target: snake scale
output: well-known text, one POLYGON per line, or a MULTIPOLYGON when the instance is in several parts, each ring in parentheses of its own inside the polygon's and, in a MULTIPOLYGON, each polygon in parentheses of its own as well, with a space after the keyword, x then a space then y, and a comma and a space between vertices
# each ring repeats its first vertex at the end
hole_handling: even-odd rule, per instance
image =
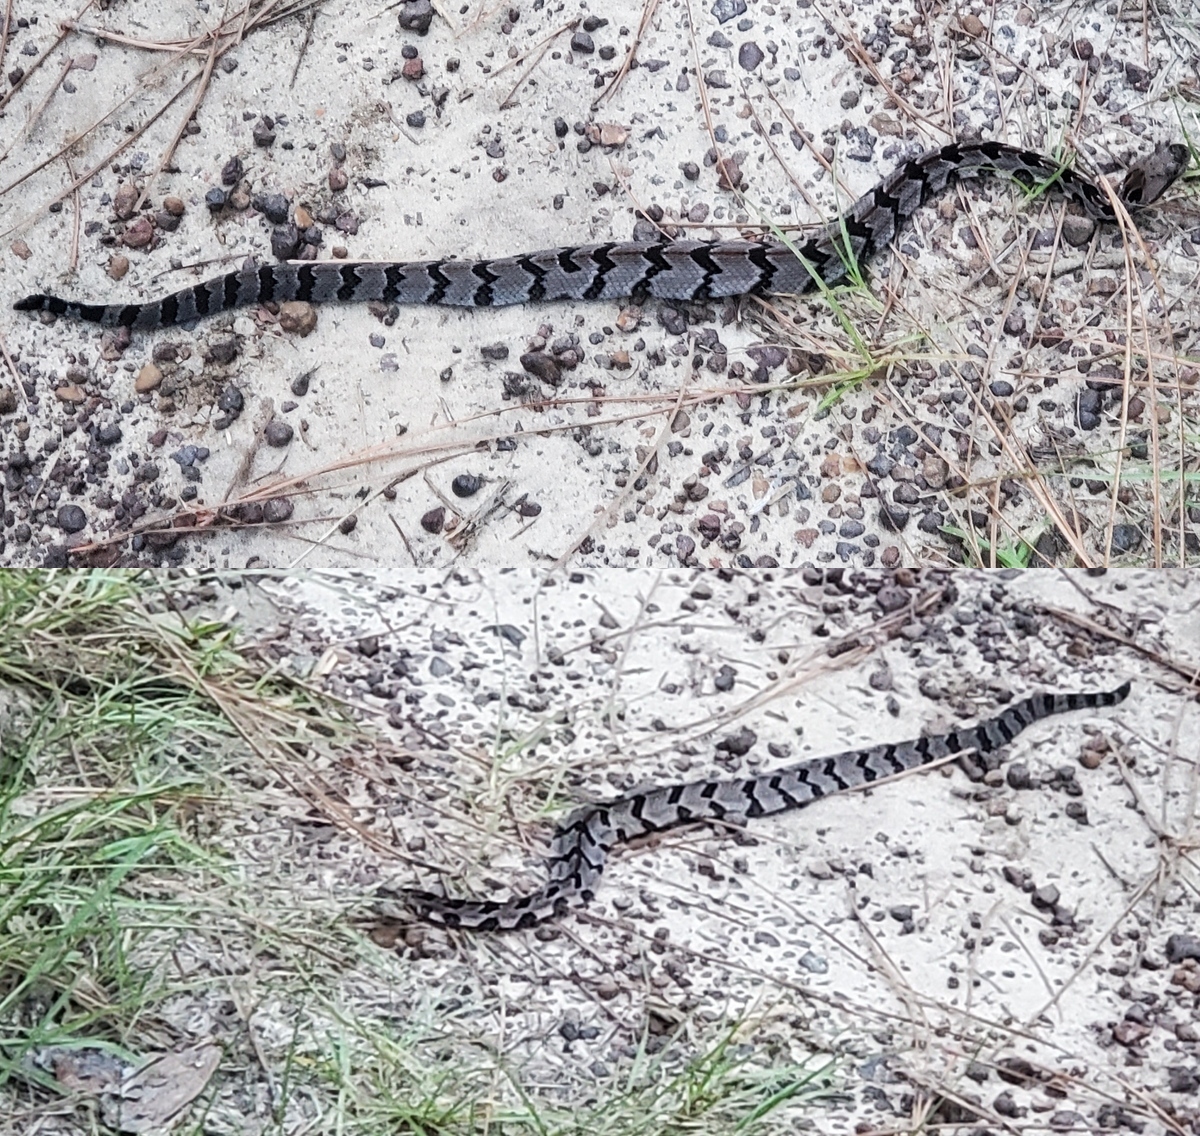
POLYGON ((421 891, 380 889, 381 899, 397 898, 418 917, 429 922, 474 931, 500 931, 532 927, 592 899, 609 853, 615 845, 690 822, 712 820, 734 824, 802 807, 822 797, 910 770, 968 749, 984 755, 1001 748, 1032 723, 1061 712, 1117 705, 1130 693, 1129 681, 1109 692, 1056 694, 1039 693, 1013 704, 996 717, 948 734, 880 745, 810 760, 751 778, 698 781, 629 794, 611 802, 587 805, 575 811, 557 828, 552 840, 546 885, 532 894, 501 901, 456 899, 421 891))
MULTIPOLYGON (((1006 174, 1027 188, 1053 187, 1098 220, 1115 220, 1109 197, 1097 183, 1045 155, 993 141, 948 144, 906 161, 842 215, 800 246, 765 240, 673 241, 587 245, 479 261, 448 259, 413 263, 358 261, 291 262, 236 271, 144 304, 84 304, 38 293, 17 301, 16 310, 41 311, 102 324, 145 330, 186 323, 214 313, 268 301, 361 302, 485 307, 539 301, 615 299, 697 301, 750 294, 797 294, 838 283, 886 247, 921 207, 958 179, 993 173, 1006 174)), ((1188 165, 1190 151, 1180 143, 1161 146, 1130 167, 1116 195, 1133 211, 1157 200, 1188 165)))

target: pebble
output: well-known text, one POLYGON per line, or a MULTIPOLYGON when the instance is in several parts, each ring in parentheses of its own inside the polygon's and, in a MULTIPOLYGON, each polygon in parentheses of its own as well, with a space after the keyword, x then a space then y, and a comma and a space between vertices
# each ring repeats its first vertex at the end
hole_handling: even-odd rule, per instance
POLYGON ((1166 944, 1166 956, 1169 963, 1176 964, 1189 959, 1200 960, 1200 935, 1188 933, 1178 933, 1170 936, 1166 944))
POLYGON ((1061 897, 1059 889, 1055 885, 1051 884, 1035 889, 1031 896, 1031 901, 1035 907, 1044 910, 1052 909, 1058 904, 1061 897))
POLYGON ((66 403, 82 403, 86 398, 86 394, 82 387, 77 384, 67 384, 54 389, 55 397, 60 401, 66 403))
POLYGON ((83 530, 87 524, 87 519, 83 509, 79 506, 74 504, 68 504, 60 507, 57 516, 59 526, 64 532, 75 533, 83 530))
POLYGON ((223 186, 232 187, 240 181, 244 174, 244 168, 240 158, 234 156, 225 163, 221 171, 221 181, 223 186))
POLYGON ((113 213, 119 220, 126 221, 132 217, 139 193, 136 185, 130 182, 124 182, 117 190, 113 199, 113 213))
POLYGON ((328 175, 328 183, 331 191, 338 192, 345 190, 348 184, 348 178, 344 170, 340 168, 333 168, 328 175))
POLYGON ((272 253, 278 260, 288 260, 294 258, 299 248, 301 241, 300 233, 295 224, 288 222, 273 229, 270 238, 272 253))
POLYGON ((295 210, 294 215, 294 222, 297 228, 301 230, 308 230, 314 226, 315 220, 308 208, 302 205, 298 205, 295 210))
POLYGON ((413 31, 422 36, 428 32, 434 13, 430 0, 410 0, 402 6, 398 16, 399 27, 407 31, 413 31))
POLYGON ((134 382, 134 389, 136 393, 143 394, 157 389, 163 379, 163 374, 159 367, 149 361, 140 369, 134 382))
POLYGON ((451 484, 451 489, 455 496, 462 498, 467 498, 473 496, 482 488, 484 481, 482 477, 472 474, 460 474, 455 477, 451 484))
POLYGON ((251 199, 251 204, 254 209, 262 214, 273 224, 280 225, 287 222, 290 204, 287 197, 281 193, 257 193, 251 199))
POLYGON ((252 132, 253 141, 255 145, 263 148, 270 147, 276 141, 276 133, 270 119, 264 118, 255 125, 252 132))
POLYGON ((287 301, 280 305, 279 317, 279 325, 285 332, 297 334, 303 337, 309 335, 315 328, 317 324, 317 313, 314 306, 305 301, 287 301))
POLYGON ((1062 228, 1063 238, 1065 242, 1073 247, 1083 247, 1090 242, 1096 230, 1096 221, 1090 217, 1068 213, 1063 219, 1062 228))
POLYGON ((743 179, 742 169, 734 158, 721 158, 716 163, 716 168, 718 175, 718 184, 721 189, 728 191, 736 190, 742 185, 743 179))
POLYGON ((1137 550, 1143 542, 1143 535, 1138 525, 1129 523, 1121 523, 1113 526, 1110 552, 1117 553, 1131 552, 1137 550))
POLYGON ((425 531, 433 535, 439 534, 444 528, 446 511, 444 507, 438 506, 424 513, 419 522, 425 531))
POLYGON ((280 448, 289 445, 294 435, 294 428, 283 419, 273 418, 267 425, 264 431, 264 439, 270 447, 280 448))
POLYGON ((163 199, 163 209, 168 213, 175 217, 183 217, 186 207, 184 201, 177 196, 169 195, 163 199))
POLYGON ((224 366, 232 363, 238 354, 239 344, 237 338, 222 338, 211 343, 205 348, 204 355, 205 362, 216 366, 224 366))
POLYGON ((493 344, 484 346, 480 348, 481 356, 486 360, 499 362, 507 359, 509 355, 509 349, 507 345, 503 343, 498 342, 493 344))
MULTIPOLYGON (((757 734, 748 727, 743 727, 734 733, 718 741, 713 747, 734 757, 745 756, 757 742, 757 734)), ((733 688, 732 668, 721 668, 731 671, 727 686, 718 686, 718 689, 726 691, 733 688)))
POLYGON ((416 110, 406 115, 406 122, 409 127, 416 129, 423 128, 426 122, 426 118, 425 113, 421 110, 416 110))
POLYGON ((122 239, 123 243, 129 248, 145 248, 153 241, 155 228, 153 220, 148 215, 142 215, 125 230, 122 239))
POLYGON ((799 965, 805 970, 814 974, 823 974, 827 973, 829 968, 828 962, 824 957, 816 955, 811 951, 806 951, 798 960, 799 965))
POLYGON ((425 71, 423 61, 418 55, 405 60, 401 70, 401 74, 406 80, 415 82, 423 78, 425 71))
POLYGON ((130 265, 129 259, 124 254, 117 254, 110 258, 106 271, 112 280, 121 280, 128 272, 130 265))
POLYGON ((745 0, 716 0, 710 11, 721 25, 747 12, 745 0))
POLYGON ((562 381, 562 371, 558 363, 553 357, 542 352, 529 352, 521 355, 520 362, 523 369, 528 373, 546 384, 556 386, 560 385, 562 381))
POLYGON ((595 46, 592 37, 586 32, 582 30, 578 30, 573 35, 570 42, 570 46, 572 50, 580 53, 589 54, 595 52, 595 46))
POLYGON ((289 498, 277 497, 269 500, 264 504, 262 512, 263 520, 269 523, 278 523, 288 519, 293 515, 294 509, 293 503, 289 498))
POLYGON ((738 63, 745 71, 753 71, 762 63, 765 57, 764 53, 754 41, 746 41, 740 46, 738 54, 738 63))
POLYGON ((228 198, 226 191, 220 188, 215 187, 206 192, 205 198, 205 203, 210 212, 219 212, 226 206, 228 198))

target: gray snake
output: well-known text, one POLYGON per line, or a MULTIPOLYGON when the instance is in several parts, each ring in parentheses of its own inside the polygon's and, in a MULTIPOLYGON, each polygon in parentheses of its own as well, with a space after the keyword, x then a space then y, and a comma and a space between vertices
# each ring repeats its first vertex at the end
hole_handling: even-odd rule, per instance
POLYGON ((476 932, 529 928, 591 900, 609 853, 615 845, 690 822, 712 820, 733 824, 802 807, 822 797, 907 771, 967 750, 989 754, 1012 741, 1026 726, 1056 713, 1119 704, 1130 693, 1129 681, 1109 692, 1057 694, 1038 693, 1008 707, 998 716, 947 734, 856 750, 810 760, 754 777, 729 780, 709 779, 629 794, 614 801, 584 806, 572 813, 554 832, 548 864, 548 883, 533 894, 502 901, 456 899, 421 891, 380 889, 381 899, 397 898, 421 920, 476 932))
MULTIPOLYGON (((948 144, 907 161, 811 239, 799 245, 768 240, 669 241, 595 244, 478 261, 450 259, 412 263, 361 261, 290 262, 235 271, 144 304, 84 304, 38 293, 15 302, 16 310, 41 311, 97 323, 144 330, 189 323, 201 317, 257 303, 290 301, 431 304, 483 307, 541 301, 614 299, 696 301, 752 294, 798 294, 837 284, 887 246, 921 206, 944 191, 955 179, 994 173, 1006 174, 1030 190, 1042 185, 1067 196, 1097 220, 1115 220, 1109 197, 1097 183, 1043 154, 991 141, 948 144)), ((1188 165, 1189 151, 1183 144, 1167 144, 1130 166, 1116 194, 1129 210, 1155 202, 1188 165)))

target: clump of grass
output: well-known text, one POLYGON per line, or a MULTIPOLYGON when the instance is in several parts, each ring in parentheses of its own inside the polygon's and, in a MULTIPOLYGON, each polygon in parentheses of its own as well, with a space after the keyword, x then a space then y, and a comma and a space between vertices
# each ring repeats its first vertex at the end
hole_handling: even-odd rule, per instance
POLYGON ((322 725, 303 689, 248 663, 234 648, 234 631, 223 623, 189 618, 174 608, 178 586, 137 574, 11 572, 0 575, 0 1092, 25 1101, 36 1088, 63 1090, 41 1066, 48 1049, 99 1049, 134 1063, 147 1048, 171 1046, 171 1031, 156 1016, 163 1001, 187 986, 170 962, 180 938, 212 929, 212 912, 203 895, 225 884, 232 866, 192 836, 193 815, 202 799, 213 795, 238 724, 228 710, 254 697, 264 706, 295 711, 289 737, 302 737, 304 724, 322 725))

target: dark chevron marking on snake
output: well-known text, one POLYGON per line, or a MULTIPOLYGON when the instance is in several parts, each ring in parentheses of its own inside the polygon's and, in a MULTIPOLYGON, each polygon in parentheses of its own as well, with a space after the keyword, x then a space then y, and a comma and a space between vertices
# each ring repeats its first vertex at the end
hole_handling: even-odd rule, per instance
POLYGON ((719 820, 737 823, 802 807, 822 797, 892 776, 969 749, 986 755, 1008 744, 1026 727, 1053 714, 1116 705, 1129 695, 1129 681, 1111 692, 1034 695, 1005 709, 996 717, 944 735, 882 745, 811 760, 752 778, 700 781, 634 793, 613 801, 585 806, 572 813, 555 831, 548 863, 548 884, 532 894, 503 901, 481 901, 450 898, 422 891, 380 889, 384 900, 398 899, 421 920, 470 931, 500 931, 531 927, 591 900, 610 851, 617 844, 692 821, 719 820))
MULTIPOLYGON (((13 305, 19 311, 46 311, 74 319, 146 330, 190 322, 206 315, 266 301, 355 302, 496 306, 538 301, 632 298, 688 301, 754 294, 799 294, 844 281, 851 265, 861 266, 885 249, 921 206, 942 193, 955 179, 1003 173, 1030 189, 1043 184, 1071 199, 1097 220, 1114 221, 1113 209, 1101 186, 1039 153, 996 142, 952 143, 907 161, 817 235, 795 248, 770 241, 668 241, 653 243, 614 243, 566 248, 475 262, 451 259, 428 262, 292 262, 237 271, 144 304, 88 305, 42 294, 28 296, 13 305)), ((1117 195, 1131 212, 1157 200, 1187 167, 1190 152, 1182 143, 1162 146, 1129 168, 1117 195)))

